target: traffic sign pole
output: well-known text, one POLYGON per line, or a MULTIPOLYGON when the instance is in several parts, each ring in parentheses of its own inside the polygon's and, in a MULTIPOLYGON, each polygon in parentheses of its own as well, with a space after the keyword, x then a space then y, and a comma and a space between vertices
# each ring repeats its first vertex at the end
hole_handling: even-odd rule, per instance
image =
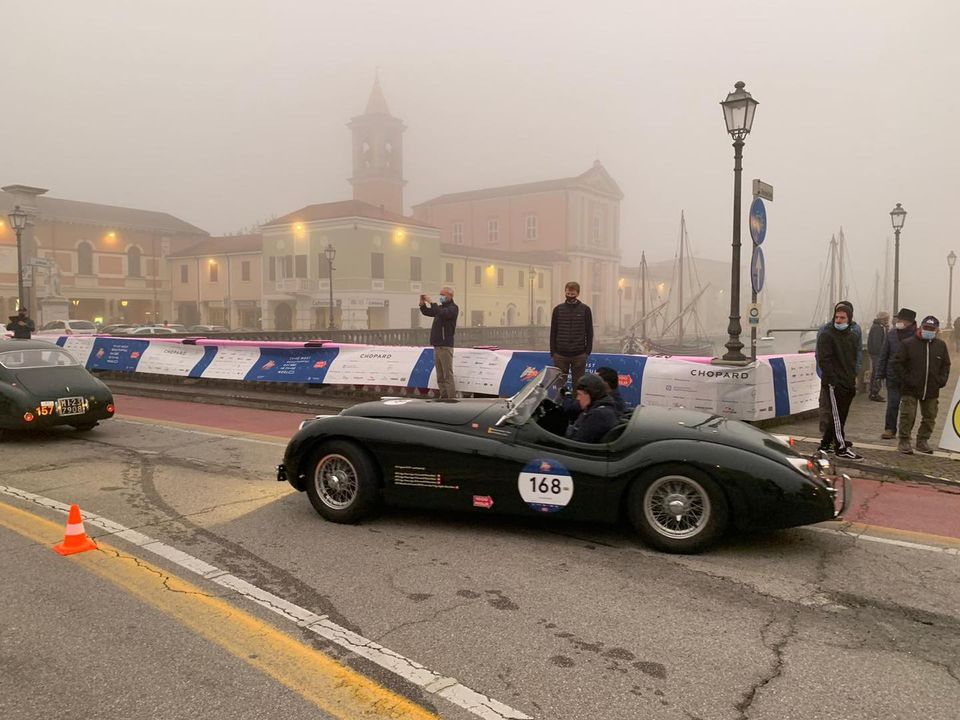
MULTIPOLYGON (((754 181, 754 191, 755 197, 750 208, 749 225, 751 237, 754 245, 751 263, 751 284, 752 288, 751 301, 753 307, 757 305, 758 294, 763 287, 765 272, 765 265, 763 253, 761 246, 765 239, 767 227, 767 220, 765 207, 761 195, 758 191, 758 181, 754 181)), ((757 334, 759 323, 751 323, 751 361, 755 363, 757 355, 757 334)), ((772 200, 772 187, 769 186, 769 195, 772 200)))

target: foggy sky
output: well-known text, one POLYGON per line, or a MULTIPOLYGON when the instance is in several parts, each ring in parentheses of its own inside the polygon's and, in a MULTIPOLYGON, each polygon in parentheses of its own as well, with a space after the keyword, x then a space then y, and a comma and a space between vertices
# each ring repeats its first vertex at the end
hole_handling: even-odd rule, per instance
POLYGON ((606 2, 433 0, 325 2, 217 0, 135 3, 114 1, 0 2, 5 107, 0 117, 0 181, 49 187, 51 196, 169 212, 218 235, 306 205, 350 198, 350 117, 362 113, 377 67, 392 114, 405 121, 405 204, 409 206, 440 194, 580 174, 598 157, 623 189, 622 238, 624 262, 673 257, 682 208, 695 252, 709 258, 730 259, 733 153, 718 104, 740 79, 760 103, 744 154, 745 214, 752 177, 774 184, 776 201, 768 205, 767 280, 779 308, 793 305, 809 315, 830 236, 843 226, 854 262, 853 300, 865 312, 872 309, 875 271, 883 269, 883 246, 892 233, 888 212, 900 201, 908 212, 901 247, 901 303, 946 318, 947 252, 960 249, 954 209, 960 187, 960 99, 958 95, 960 6, 952 2, 872 0, 606 2))

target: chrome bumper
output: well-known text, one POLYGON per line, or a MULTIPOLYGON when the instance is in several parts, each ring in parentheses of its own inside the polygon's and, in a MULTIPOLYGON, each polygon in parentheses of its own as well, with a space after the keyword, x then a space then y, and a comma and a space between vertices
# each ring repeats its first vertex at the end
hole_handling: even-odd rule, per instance
POLYGON ((848 510, 852 501, 852 480, 848 475, 843 474, 839 477, 834 476, 826 479, 829 484, 827 489, 833 498, 835 507, 834 516, 835 520, 841 518, 848 510), (842 492, 839 509, 837 506, 837 495, 842 492))

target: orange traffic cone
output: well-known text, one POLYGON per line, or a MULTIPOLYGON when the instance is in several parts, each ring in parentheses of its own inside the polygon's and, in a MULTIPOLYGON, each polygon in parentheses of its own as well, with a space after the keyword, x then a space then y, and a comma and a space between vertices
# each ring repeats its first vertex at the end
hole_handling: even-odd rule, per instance
POLYGON ((53 547, 56 552, 64 556, 97 549, 97 545, 86 535, 78 504, 72 504, 70 509, 63 543, 53 547))

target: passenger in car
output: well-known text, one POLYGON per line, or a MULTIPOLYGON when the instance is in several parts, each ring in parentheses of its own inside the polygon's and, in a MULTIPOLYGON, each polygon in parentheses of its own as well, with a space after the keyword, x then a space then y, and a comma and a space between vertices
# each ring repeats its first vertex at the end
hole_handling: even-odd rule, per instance
POLYGON ((607 385, 610 397, 613 399, 618 417, 622 417, 628 414, 625 403, 620 394, 619 389, 619 376, 615 369, 607 367, 599 367, 595 372, 607 385))
POLYGON ((600 377, 594 374, 588 374, 579 379, 574 389, 575 399, 581 410, 575 421, 568 426, 566 433, 567 438, 578 442, 593 443, 599 442, 619 421, 614 401, 610 396, 607 385, 600 377))

